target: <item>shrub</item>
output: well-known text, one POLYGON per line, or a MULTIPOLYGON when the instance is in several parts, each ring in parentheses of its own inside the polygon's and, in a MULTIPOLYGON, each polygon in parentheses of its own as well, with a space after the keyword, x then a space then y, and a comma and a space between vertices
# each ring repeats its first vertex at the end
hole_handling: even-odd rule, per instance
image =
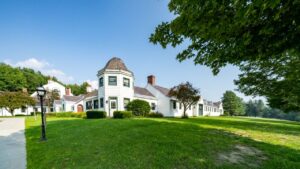
POLYGON ((15 115, 16 117, 19 116, 19 117, 22 116, 27 116, 23 114, 17 114, 15 115))
POLYGON ((56 113, 52 112, 50 113, 46 113, 46 116, 49 117, 56 117, 56 113))
POLYGON ((113 116, 113 118, 128 118, 132 117, 132 112, 130 111, 114 111, 113 116))
POLYGON ((77 113, 72 113, 73 117, 80 118, 86 118, 86 113, 84 112, 75 112, 77 113))
POLYGON ((143 100, 135 99, 137 100, 134 100, 128 103, 127 108, 127 110, 132 111, 132 113, 136 116, 146 116, 150 111, 150 106, 148 102, 143 100))
POLYGON ((74 112, 57 112, 52 114, 56 114, 56 117, 72 117, 72 113, 74 112))
POLYGON ((33 116, 35 115, 33 114, 39 115, 42 113, 40 112, 31 112, 30 115, 33 116))
POLYGON ((104 111, 87 111, 86 114, 87 119, 92 119, 101 118, 105 118, 107 113, 104 111))
POLYGON ((49 117, 69 117, 82 118, 86 117, 86 113, 84 112, 50 112, 52 113, 47 113, 45 114, 49 117))
POLYGON ((158 112, 152 112, 150 113, 146 116, 151 117, 158 118, 163 117, 163 114, 158 112))

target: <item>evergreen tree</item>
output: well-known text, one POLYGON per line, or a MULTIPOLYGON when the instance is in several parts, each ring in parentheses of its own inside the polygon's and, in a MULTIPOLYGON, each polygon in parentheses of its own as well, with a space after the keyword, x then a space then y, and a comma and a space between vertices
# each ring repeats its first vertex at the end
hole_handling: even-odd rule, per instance
POLYGON ((227 91, 223 94, 222 101, 224 112, 224 113, 231 116, 236 115, 244 115, 245 113, 245 109, 244 104, 242 100, 242 99, 237 96, 236 95, 233 91, 227 91))

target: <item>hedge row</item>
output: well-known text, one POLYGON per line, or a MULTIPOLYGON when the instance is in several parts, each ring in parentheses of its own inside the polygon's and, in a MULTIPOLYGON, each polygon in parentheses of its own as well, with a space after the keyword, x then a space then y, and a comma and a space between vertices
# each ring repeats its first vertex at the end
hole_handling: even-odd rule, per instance
MULTIPOLYGON (((91 119, 106 118, 107 114, 105 111, 87 111, 86 113, 84 112, 62 112, 50 113, 46 113, 47 117, 67 117, 84 118, 91 119)), ((132 112, 133 111, 114 111, 113 116, 113 118, 121 119, 126 118, 130 118, 134 116, 132 112)), ((163 117, 163 114, 162 114, 158 112, 150 112, 152 113, 146 114, 146 117, 150 117, 155 118, 163 117)), ((40 112, 38 112, 36 113, 40 115, 40 112)))
POLYGON ((148 114, 147 117, 159 118, 164 116, 163 115, 163 114, 158 112, 152 112, 148 114))
POLYGON ((53 112, 51 113, 47 113, 45 114, 49 117, 69 117, 82 118, 86 117, 86 113, 84 112, 53 112))
POLYGON ((121 118, 119 119, 125 118, 129 118, 133 116, 132 112, 130 111, 114 111, 113 116, 113 118, 121 118))
POLYGON ((107 114, 105 111, 87 111, 86 114, 87 119, 91 119, 104 118, 108 115, 107 114))

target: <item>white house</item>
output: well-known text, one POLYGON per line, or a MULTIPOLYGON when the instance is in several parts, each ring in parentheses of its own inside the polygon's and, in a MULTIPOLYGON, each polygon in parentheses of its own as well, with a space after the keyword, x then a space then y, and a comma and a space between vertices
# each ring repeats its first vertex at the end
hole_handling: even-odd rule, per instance
MULTIPOLYGON (((162 87, 156 84, 155 76, 151 75, 147 77, 147 84, 144 88, 140 87, 134 86, 134 74, 126 66, 123 61, 119 58, 112 58, 108 62, 103 69, 99 70, 97 74, 99 84, 98 95, 96 92, 89 97, 85 97, 83 101, 85 106, 84 107, 85 111, 94 109, 106 111, 110 117, 113 116, 113 112, 117 110, 125 110, 127 104, 131 101, 135 99, 139 99, 147 101, 151 107, 153 112, 159 112, 168 117, 179 117, 183 115, 183 107, 177 102, 175 98, 171 98, 168 96, 169 90, 168 88, 162 87)), ((198 103, 190 107, 187 111, 187 116, 219 116, 223 114, 223 110, 221 102, 216 102, 206 101, 201 97, 198 103)))

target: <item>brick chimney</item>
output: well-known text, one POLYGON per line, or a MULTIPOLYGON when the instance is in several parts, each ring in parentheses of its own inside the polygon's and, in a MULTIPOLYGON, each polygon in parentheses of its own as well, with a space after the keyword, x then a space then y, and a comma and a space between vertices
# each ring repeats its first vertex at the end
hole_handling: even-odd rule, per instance
POLYGON ((66 91, 66 95, 69 96, 71 95, 71 88, 66 88, 65 91, 66 91))
POLYGON ((150 75, 147 77, 148 83, 148 84, 155 85, 155 76, 154 75, 150 75))

